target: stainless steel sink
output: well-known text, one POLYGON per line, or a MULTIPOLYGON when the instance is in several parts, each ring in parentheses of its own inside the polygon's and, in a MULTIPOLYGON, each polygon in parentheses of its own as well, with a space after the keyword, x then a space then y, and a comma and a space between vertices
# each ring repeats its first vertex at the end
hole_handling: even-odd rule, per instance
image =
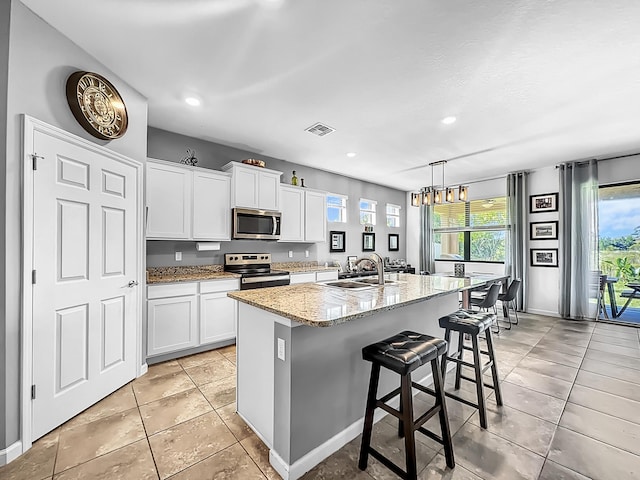
MULTIPOLYGON (((365 278, 355 280, 358 282, 369 284, 373 284, 377 285, 378 283, 378 279, 379 278, 376 277, 372 278, 365 278)), ((396 283, 395 281, 385 279, 384 285, 388 285, 396 283)))
POLYGON ((343 280, 339 281, 328 282, 324 284, 328 286, 353 290, 369 289, 373 287, 369 284, 358 281, 347 281, 343 280))

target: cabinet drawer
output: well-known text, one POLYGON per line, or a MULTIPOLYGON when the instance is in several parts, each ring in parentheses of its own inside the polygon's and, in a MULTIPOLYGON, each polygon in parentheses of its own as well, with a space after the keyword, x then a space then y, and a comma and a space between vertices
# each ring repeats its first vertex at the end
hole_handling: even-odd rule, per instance
POLYGON ((325 271, 321 272, 317 272, 317 281, 322 281, 337 280, 338 278, 338 272, 336 271, 325 271))
POLYGON ((307 283, 316 281, 316 276, 314 271, 309 273, 294 273, 290 275, 290 283, 293 284, 307 283))
POLYGON ((175 283, 159 285, 151 285, 147 287, 147 298, 150 299, 164 298, 189 295, 196 295, 197 293, 198 286, 197 282, 189 282, 187 283, 175 283))
POLYGON ((218 280, 204 281, 200 282, 200 292, 201 294, 230 291, 239 290, 240 286, 239 283, 239 279, 226 279, 224 280, 218 280))

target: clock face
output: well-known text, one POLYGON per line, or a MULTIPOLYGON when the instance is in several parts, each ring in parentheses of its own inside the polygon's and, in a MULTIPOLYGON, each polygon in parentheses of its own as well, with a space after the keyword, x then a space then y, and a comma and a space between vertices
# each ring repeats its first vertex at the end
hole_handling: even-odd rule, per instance
POLYGON ((82 127, 95 137, 106 140, 117 139, 125 134, 128 124, 127 112, 123 101, 115 87, 103 77, 95 73, 78 71, 74 73, 68 78, 66 88, 67 100, 74 116, 82 127))

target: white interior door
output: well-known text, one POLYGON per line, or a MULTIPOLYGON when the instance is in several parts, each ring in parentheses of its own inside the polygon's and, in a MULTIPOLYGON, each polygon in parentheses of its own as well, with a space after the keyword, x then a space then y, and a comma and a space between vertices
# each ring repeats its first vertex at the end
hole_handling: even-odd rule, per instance
POLYGON ((138 185, 136 168, 99 149, 87 148, 35 131, 33 135, 34 150, 41 157, 33 174, 33 265, 35 272, 32 300, 33 378, 36 394, 32 404, 32 441, 38 438, 101 399, 135 377, 139 288, 135 281, 140 278, 138 252, 138 185))

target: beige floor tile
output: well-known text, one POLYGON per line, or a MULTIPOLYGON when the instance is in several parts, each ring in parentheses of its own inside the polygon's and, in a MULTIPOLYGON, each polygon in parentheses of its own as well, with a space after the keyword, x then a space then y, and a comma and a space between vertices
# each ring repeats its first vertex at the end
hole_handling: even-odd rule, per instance
POLYGON ((482 480, 482 479, 465 468, 458 464, 452 469, 447 467, 445 458, 443 454, 438 454, 418 476, 418 480, 482 480))
POLYGON ((222 451, 215 454, 201 462, 175 475, 171 480, 229 480, 233 479, 242 480, 263 480, 266 478, 242 447, 238 444, 235 444, 222 451))
POLYGON ((160 431, 201 415, 213 410, 211 406, 207 400, 196 387, 194 388, 147 404, 140 407, 140 413, 148 436, 152 435, 160 431))
POLYGON ((70 468, 142 439, 146 437, 140 414, 136 408, 69 429, 60 431, 59 446, 54 473, 59 473, 70 468))
POLYGON ((56 429, 35 442, 30 450, 7 465, 0 467, 0 479, 5 480, 36 480, 49 479, 53 474, 59 438, 59 429, 56 429))
POLYGON ((152 402, 171 395, 188 390, 193 389, 195 385, 186 373, 181 369, 179 371, 162 376, 146 378, 144 376, 137 379, 133 382, 133 388, 138 404, 141 405, 152 402))
MULTIPOLYGON (((331 480, 335 479, 350 480, 371 480, 372 478, 367 471, 363 471, 359 470, 358 465, 359 450, 362 437, 358 437, 324 460, 303 476, 301 480, 331 480)), ((369 461, 369 471, 373 462, 369 461)))
POLYGON ((237 349, 235 344, 227 346, 217 349, 216 351, 224 355, 236 355, 237 349))
POLYGON ((168 361, 152 365, 149 366, 146 374, 140 378, 149 379, 167 375, 173 373, 183 370, 177 359, 168 361))
POLYGON ((240 443, 268 480, 280 480, 281 478, 279 474, 274 470, 269 461, 269 450, 265 444, 253 433, 240 442, 240 443))
POLYGON ((215 411, 213 411, 170 428, 149 437, 149 441, 160 477, 164 479, 187 468, 228 447, 237 441, 215 411))
POLYGON ((99 419, 137 407, 136 400, 133 391, 131 383, 122 387, 67 422, 63 425, 63 429, 72 428, 84 424, 92 422, 99 419))
POLYGON ((227 405, 236 401, 236 375, 230 376, 220 380, 202 385, 199 387, 201 391, 214 408, 218 408, 227 405))
POLYGON ((252 430, 236 412, 236 402, 233 403, 215 410, 219 415, 238 441, 242 440, 253 434, 252 430))
POLYGON ((158 478, 155 466, 147 440, 144 439, 67 470, 60 474, 55 476, 53 480, 154 480, 158 478))
POLYGON ((180 358, 178 361, 185 370, 190 368, 203 365, 214 361, 218 361, 224 357, 217 349, 208 351, 192 355, 180 358))
POLYGON ((184 369, 191 378, 195 384, 199 386, 231 376, 235 376, 236 372, 236 366, 222 355, 220 359, 212 361, 203 365, 191 368, 184 369))

